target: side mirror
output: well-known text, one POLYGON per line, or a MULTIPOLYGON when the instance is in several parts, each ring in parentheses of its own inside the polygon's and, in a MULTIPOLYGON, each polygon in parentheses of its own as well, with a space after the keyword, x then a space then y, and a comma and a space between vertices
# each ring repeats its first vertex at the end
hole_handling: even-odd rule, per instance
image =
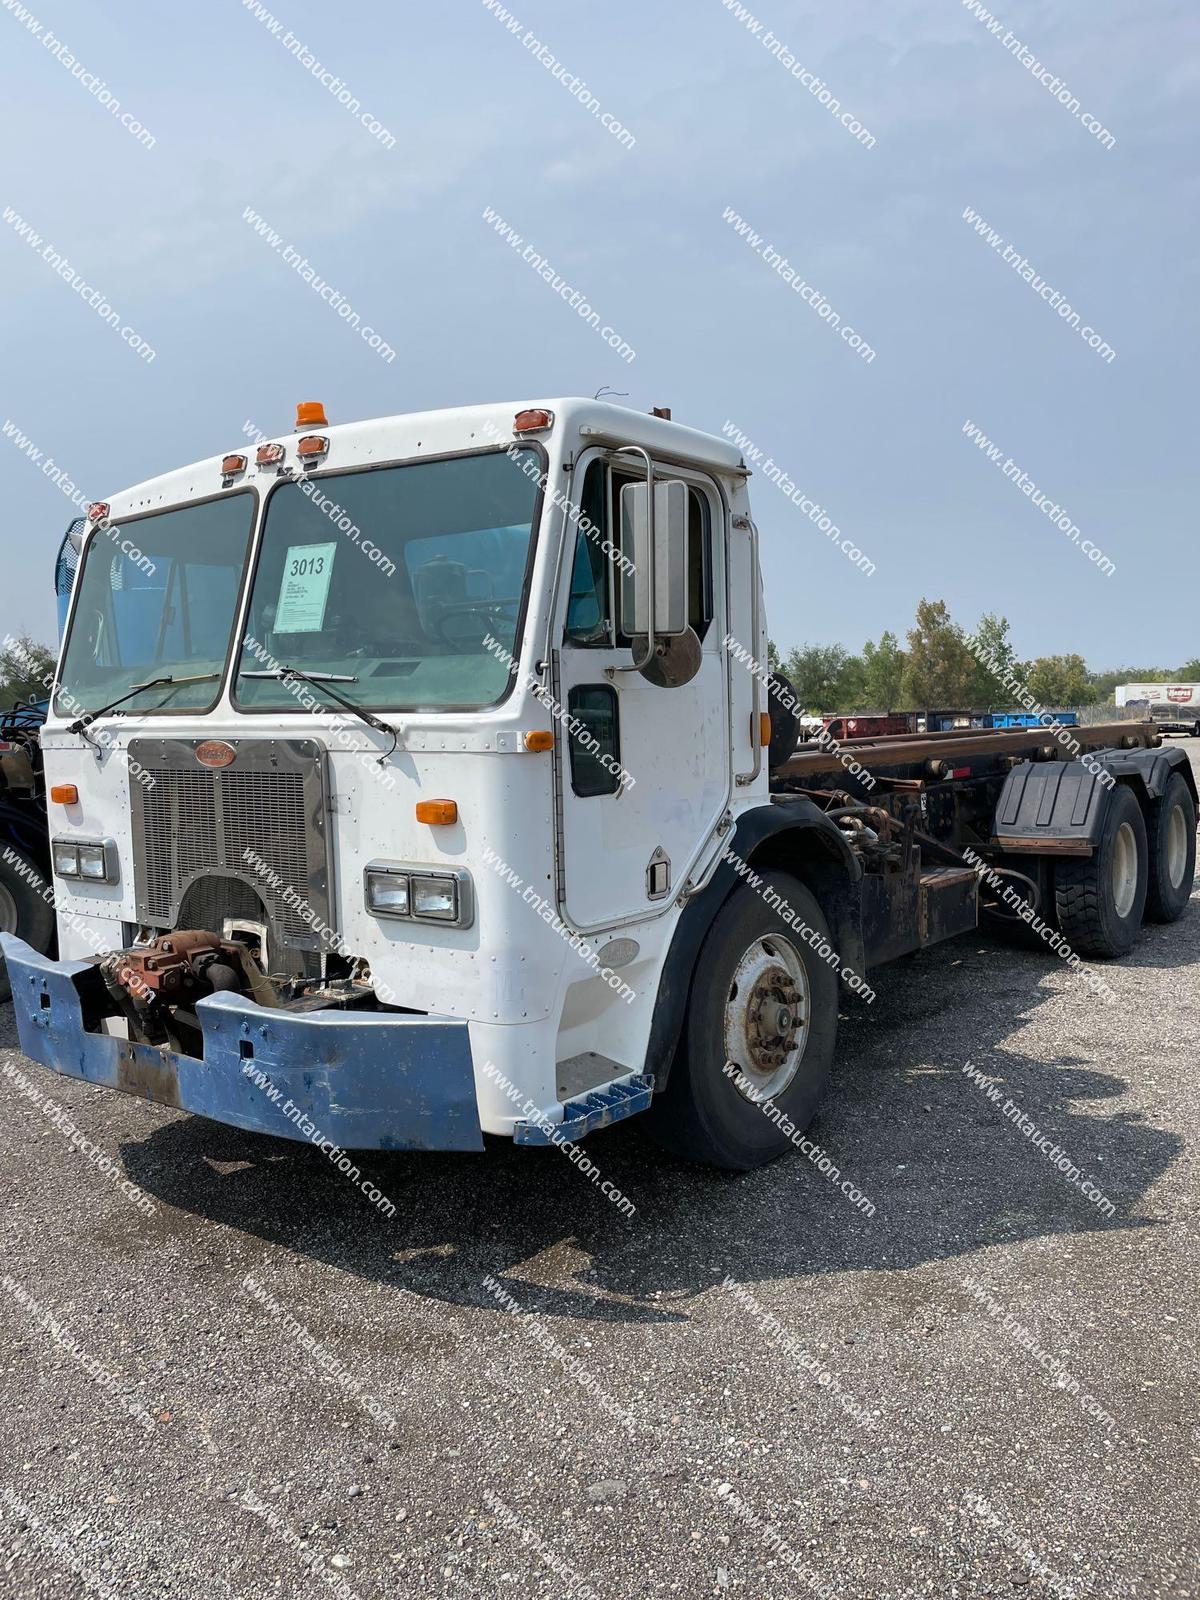
POLYGON ((656 639, 676 637, 688 632, 688 489, 681 480, 661 480, 654 483, 654 570, 651 582, 649 492, 645 482, 626 484, 621 491, 621 628, 629 636, 647 636, 652 614, 656 639))

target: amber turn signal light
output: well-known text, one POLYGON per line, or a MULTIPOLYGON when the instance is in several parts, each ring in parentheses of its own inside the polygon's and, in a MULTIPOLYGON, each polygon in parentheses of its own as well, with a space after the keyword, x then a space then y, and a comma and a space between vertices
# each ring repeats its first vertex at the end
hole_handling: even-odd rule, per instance
POLYGON ((56 804, 68 805, 77 803, 79 798, 77 785, 72 784, 57 784, 50 787, 50 799, 56 804))
POLYGON ((458 810, 456 801, 449 799, 430 799, 417 802, 415 808, 416 821, 432 825, 451 825, 458 821, 458 810))
POLYGON ((554 745, 554 734, 548 730, 535 730, 525 733, 524 738, 525 749, 531 752, 544 752, 552 750, 554 745))
POLYGON ((771 739, 771 718, 768 712, 759 713, 759 744, 764 747, 769 746, 771 739))

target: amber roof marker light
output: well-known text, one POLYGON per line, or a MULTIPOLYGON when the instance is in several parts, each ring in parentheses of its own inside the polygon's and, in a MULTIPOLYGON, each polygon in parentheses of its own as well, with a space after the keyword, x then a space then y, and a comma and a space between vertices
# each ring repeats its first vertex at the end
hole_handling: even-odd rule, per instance
POLYGON ((553 412, 547 409, 529 408, 518 412, 514 418, 513 429, 515 433, 522 433, 547 430, 553 426, 554 418, 553 412))

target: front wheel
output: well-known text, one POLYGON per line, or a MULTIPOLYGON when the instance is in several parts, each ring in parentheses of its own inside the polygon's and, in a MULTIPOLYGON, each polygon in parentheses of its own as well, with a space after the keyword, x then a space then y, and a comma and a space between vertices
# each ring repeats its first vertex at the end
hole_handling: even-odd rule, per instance
MULTIPOLYGON (((10 848, 6 853, 10 860, 0 854, 0 931, 15 934, 38 952, 46 954, 52 945, 55 929, 54 911, 33 885, 42 881, 40 875, 31 862, 10 848)), ((0 958, 0 1002, 11 999, 11 985, 2 955, 0 958)))
POLYGON ((1078 955, 1114 957, 1128 953, 1137 938, 1147 898, 1149 876, 1147 834, 1144 818, 1136 797, 1128 787, 1118 786, 1113 792, 1098 843, 1090 858, 1078 861, 1060 860, 1055 871, 1055 895, 1059 928, 1068 943, 1078 955))
POLYGON ((838 975, 827 923, 816 900, 798 880, 779 873, 763 874, 760 893, 740 885, 721 908, 702 946, 690 991, 683 1042, 664 1091, 653 1107, 652 1126, 661 1143, 685 1158, 732 1170, 748 1171, 786 1153, 813 1118, 829 1081, 838 1020, 838 975))

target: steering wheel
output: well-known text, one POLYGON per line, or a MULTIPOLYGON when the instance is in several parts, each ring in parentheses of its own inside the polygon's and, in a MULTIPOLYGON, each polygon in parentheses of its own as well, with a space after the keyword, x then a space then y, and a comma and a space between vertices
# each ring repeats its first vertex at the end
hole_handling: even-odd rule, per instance
POLYGON ((511 599, 447 602, 433 623, 433 632, 439 641, 451 647, 461 647, 464 643, 475 642, 473 636, 461 633, 456 637, 447 632, 446 625, 452 617, 468 617, 481 614, 489 619, 510 610, 515 618, 519 605, 519 599, 511 599))

